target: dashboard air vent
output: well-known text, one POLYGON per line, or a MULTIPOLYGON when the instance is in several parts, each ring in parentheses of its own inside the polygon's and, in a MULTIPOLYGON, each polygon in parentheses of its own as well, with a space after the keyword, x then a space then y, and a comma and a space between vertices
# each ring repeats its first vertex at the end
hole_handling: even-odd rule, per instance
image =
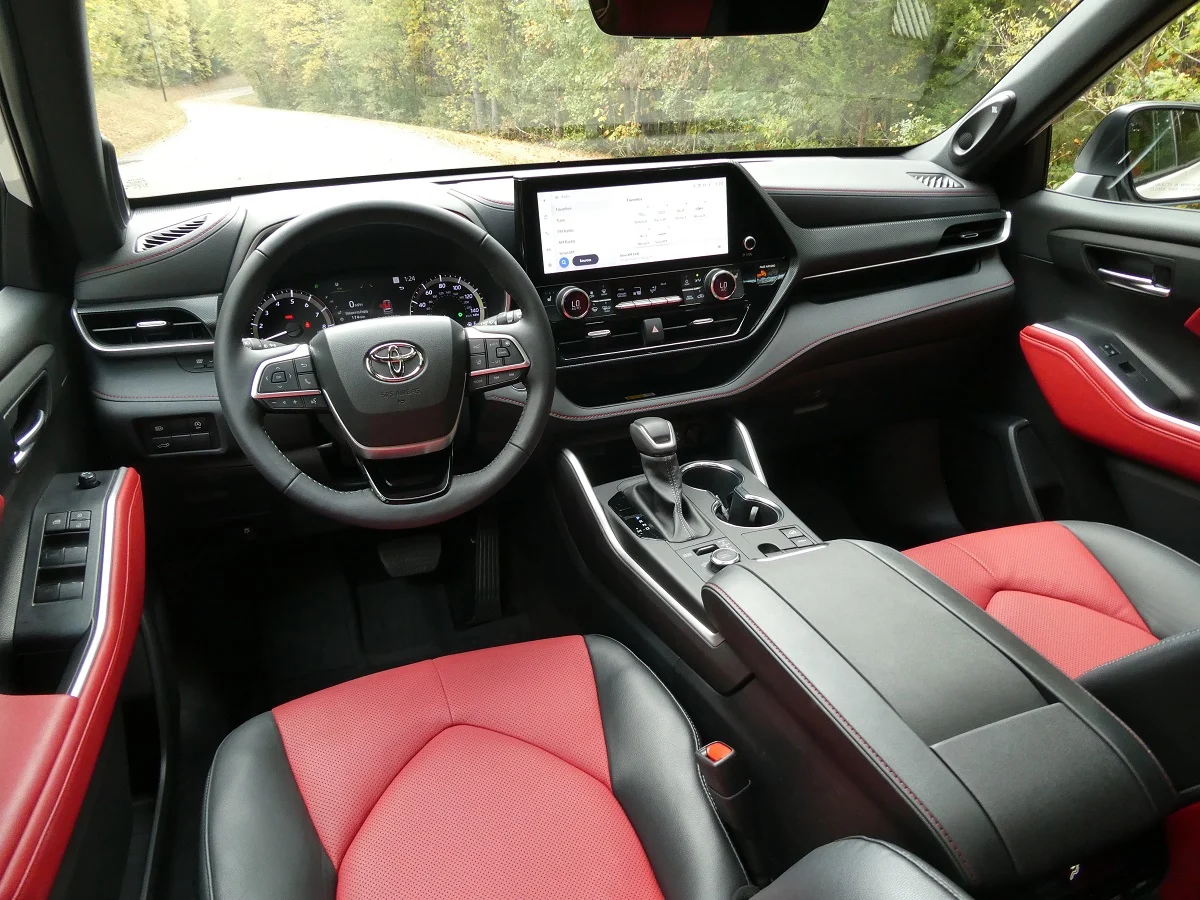
POLYGON ((960 182, 952 177, 941 173, 924 173, 910 172, 909 175, 922 184, 929 188, 939 190, 954 190, 963 189, 964 185, 960 182))
POLYGON ((136 239, 134 249, 137 254, 158 248, 183 238, 203 227, 210 217, 207 213, 171 226, 141 235, 136 239))
POLYGON ((1001 236, 1006 222, 1005 217, 997 217, 956 224, 946 229, 942 237, 939 245, 941 249, 954 248, 962 248, 993 243, 1001 236))
POLYGON ((78 311, 79 322, 91 344, 102 350, 136 349, 150 345, 188 345, 212 340, 212 335, 208 327, 194 314, 184 309, 172 307, 95 312, 78 311))

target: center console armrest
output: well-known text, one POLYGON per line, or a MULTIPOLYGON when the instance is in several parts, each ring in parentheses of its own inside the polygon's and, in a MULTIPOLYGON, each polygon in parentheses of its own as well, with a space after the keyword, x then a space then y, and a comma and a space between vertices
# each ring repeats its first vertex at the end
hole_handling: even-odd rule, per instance
POLYGON ((876 801, 888 819, 901 823, 907 844, 966 886, 990 889, 1047 877, 1153 830, 1173 808, 1176 794, 1156 760, 1131 732, 1086 692, 975 605, 895 551, 866 542, 838 541, 728 567, 704 587, 705 608, 733 650, 876 801))
POLYGON ((757 900, 808 900, 815 897, 824 900, 970 900, 967 895, 925 862, 890 844, 865 837, 856 837, 838 841, 816 849, 786 871, 781 877, 755 896, 757 900))

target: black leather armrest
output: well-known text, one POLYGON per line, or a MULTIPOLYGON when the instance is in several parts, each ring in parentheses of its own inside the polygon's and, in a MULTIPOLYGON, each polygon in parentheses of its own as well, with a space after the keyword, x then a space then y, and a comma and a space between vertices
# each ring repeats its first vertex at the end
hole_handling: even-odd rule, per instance
POLYGON ((825 546, 731 566, 704 586, 705 606, 727 642, 850 776, 863 785, 889 820, 903 823, 904 844, 966 886, 990 889, 1043 877, 1084 858, 1133 840, 1163 820, 1175 804, 1175 793, 1153 756, 1099 703, 972 603, 893 550, 874 544, 837 540, 825 546))
POLYGON ((846 839, 818 848, 790 868, 778 879, 756 896, 756 900, 809 900, 814 897, 823 900, 970 900, 967 895, 937 871, 916 857, 890 844, 864 837, 846 839))

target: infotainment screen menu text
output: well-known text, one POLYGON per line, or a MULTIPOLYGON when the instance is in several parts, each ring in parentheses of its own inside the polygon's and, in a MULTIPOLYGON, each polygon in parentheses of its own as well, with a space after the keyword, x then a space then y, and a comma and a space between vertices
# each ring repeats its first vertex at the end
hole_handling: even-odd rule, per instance
POLYGON ((719 256, 729 253, 729 225, 726 178, 713 176, 695 179, 541 191, 536 194, 543 270, 546 275, 586 270, 719 256))

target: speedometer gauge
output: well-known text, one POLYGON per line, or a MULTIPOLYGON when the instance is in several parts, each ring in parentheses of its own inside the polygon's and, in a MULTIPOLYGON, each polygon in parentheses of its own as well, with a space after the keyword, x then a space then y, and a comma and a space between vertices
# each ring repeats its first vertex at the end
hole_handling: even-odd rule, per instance
POLYGON ((287 344, 306 343, 320 330, 335 324, 333 315, 322 300, 304 291, 292 290, 280 290, 268 295, 255 312, 251 325, 251 333, 253 337, 287 344))
POLYGON ((410 302, 409 315, 442 315, 453 319, 464 326, 477 325, 485 316, 485 305, 479 290, 463 278, 453 275, 438 275, 419 286, 410 302))

